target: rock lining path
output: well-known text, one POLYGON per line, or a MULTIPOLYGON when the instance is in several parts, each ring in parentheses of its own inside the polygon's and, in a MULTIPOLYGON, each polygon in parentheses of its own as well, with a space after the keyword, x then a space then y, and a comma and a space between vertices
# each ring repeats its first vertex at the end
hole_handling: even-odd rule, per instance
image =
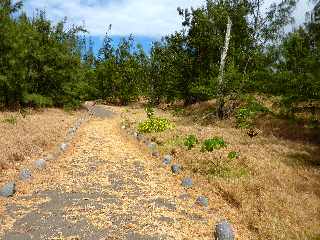
POLYGON ((163 166, 162 162, 151 157, 147 150, 132 139, 126 136, 120 125, 121 120, 119 114, 115 114, 98 105, 93 112, 94 117, 82 126, 65 154, 58 159, 50 162, 45 170, 36 172, 31 180, 27 182, 19 182, 16 196, 4 200, 5 213, 0 216, 0 239, 8 240, 49 239, 133 239, 213 239, 213 229, 217 219, 214 213, 207 209, 196 205, 194 201, 178 183, 180 179, 172 174, 169 167, 163 166))

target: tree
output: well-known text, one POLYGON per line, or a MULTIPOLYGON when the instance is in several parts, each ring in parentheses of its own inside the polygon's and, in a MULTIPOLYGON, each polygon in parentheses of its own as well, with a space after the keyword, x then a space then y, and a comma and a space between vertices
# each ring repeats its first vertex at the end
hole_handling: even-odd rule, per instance
POLYGON ((222 52, 220 67, 220 71, 218 83, 218 101, 217 116, 221 119, 223 119, 224 115, 224 75, 225 61, 226 59, 229 46, 230 38, 232 23, 231 19, 228 16, 227 32, 226 30, 225 44, 224 48, 222 52))

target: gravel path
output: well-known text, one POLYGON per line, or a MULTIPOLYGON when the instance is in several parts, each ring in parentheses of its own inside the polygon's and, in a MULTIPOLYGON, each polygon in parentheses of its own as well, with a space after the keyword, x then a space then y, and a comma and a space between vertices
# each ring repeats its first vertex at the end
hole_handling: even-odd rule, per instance
POLYGON ((91 240, 102 239, 212 239, 213 224, 217 219, 205 208, 196 205, 195 200, 188 197, 188 193, 181 187, 177 178, 170 173, 170 167, 163 166, 161 162, 151 157, 143 146, 126 136, 120 127, 120 117, 99 107, 94 117, 80 129, 72 144, 65 154, 57 160, 49 162, 46 170, 36 172, 31 180, 27 182, 19 182, 16 196, 4 200, 4 213, 0 217, 0 239, 8 240, 23 239, 87 239, 91 240))

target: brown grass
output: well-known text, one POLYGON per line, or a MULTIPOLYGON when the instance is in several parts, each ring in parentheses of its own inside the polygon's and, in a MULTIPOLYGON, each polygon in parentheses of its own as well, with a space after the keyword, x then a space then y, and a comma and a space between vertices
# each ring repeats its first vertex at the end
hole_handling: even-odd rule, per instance
MULTIPOLYGON (((210 201, 210 210, 230 220, 236 227, 239 239, 319 239, 320 235, 320 170, 319 165, 320 148, 318 144, 313 144, 305 138, 305 134, 295 132, 303 131, 302 126, 296 125, 290 130, 288 122, 272 125, 270 119, 265 118, 265 123, 259 135, 252 139, 246 134, 246 130, 236 129, 234 119, 225 120, 220 122, 213 118, 209 122, 207 117, 212 109, 214 102, 195 105, 187 109, 183 116, 175 116, 169 111, 156 110, 156 115, 168 118, 175 124, 175 128, 166 132, 147 135, 158 142, 162 154, 166 154, 174 150, 175 154, 175 161, 184 166, 184 175, 190 175, 195 179, 196 191, 209 197, 210 201), (196 135, 200 141, 213 137, 222 137, 227 142, 228 146, 222 149, 204 153, 200 152, 201 144, 191 150, 187 150, 183 145, 183 139, 190 134, 196 135), (230 151, 236 151, 240 153, 240 159, 229 160, 227 156, 230 151), (281 131, 281 125, 287 133, 282 136, 273 133, 281 131), (205 119, 207 124, 202 124, 205 119)), ((136 127, 139 122, 146 118, 143 108, 133 107, 121 108, 123 118, 130 122, 132 127, 136 127)))
POLYGON ((67 130, 76 120, 80 116, 80 112, 67 112, 57 109, 45 109, 40 111, 30 110, 22 114, 19 112, 0 112, 0 185, 7 180, 12 179, 20 168, 29 161, 42 157, 55 146, 63 140, 66 134, 67 130))

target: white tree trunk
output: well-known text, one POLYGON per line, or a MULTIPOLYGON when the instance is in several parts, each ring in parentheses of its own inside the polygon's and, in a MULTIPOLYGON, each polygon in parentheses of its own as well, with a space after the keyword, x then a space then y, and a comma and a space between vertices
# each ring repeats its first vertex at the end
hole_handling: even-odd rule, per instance
POLYGON ((229 44, 231 36, 231 32, 232 22, 229 16, 228 18, 227 31, 226 30, 225 44, 222 53, 221 58, 219 75, 218 80, 218 105, 217 114, 220 119, 222 119, 224 114, 224 109, 223 111, 224 105, 224 92, 223 94, 224 88, 224 75, 225 63, 229 46, 229 44))

